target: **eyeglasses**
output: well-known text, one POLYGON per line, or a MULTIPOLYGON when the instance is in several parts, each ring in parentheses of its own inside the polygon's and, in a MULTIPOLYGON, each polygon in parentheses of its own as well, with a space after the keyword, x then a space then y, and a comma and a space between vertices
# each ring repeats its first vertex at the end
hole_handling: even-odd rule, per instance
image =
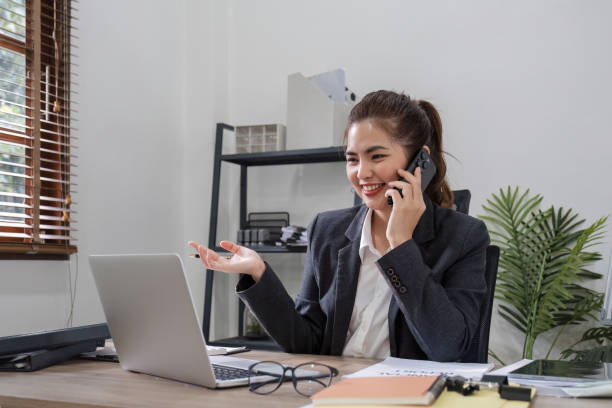
POLYGON ((264 361, 253 364, 249 368, 249 391, 259 394, 268 394, 273 392, 278 389, 285 380, 291 379, 296 392, 304 396, 309 397, 330 385, 333 377, 337 376, 339 372, 336 368, 324 364, 311 362, 304 363, 294 367, 284 366, 277 362, 271 361, 264 361), (285 375, 288 370, 292 376, 285 375))

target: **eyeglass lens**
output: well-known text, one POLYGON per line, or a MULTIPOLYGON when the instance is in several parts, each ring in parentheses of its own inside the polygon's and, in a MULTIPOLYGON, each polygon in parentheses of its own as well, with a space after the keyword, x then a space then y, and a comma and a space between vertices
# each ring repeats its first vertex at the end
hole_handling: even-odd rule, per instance
POLYGON ((329 386, 331 382, 333 374, 330 368, 327 366, 314 363, 305 363, 294 368, 294 386, 297 392, 305 396, 311 396, 316 393, 329 386))
POLYGON ((276 390, 282 383, 284 379, 284 375, 285 367, 278 363, 274 362, 264 361, 253 365, 249 367, 249 387, 250 391, 260 394, 267 394, 276 390))

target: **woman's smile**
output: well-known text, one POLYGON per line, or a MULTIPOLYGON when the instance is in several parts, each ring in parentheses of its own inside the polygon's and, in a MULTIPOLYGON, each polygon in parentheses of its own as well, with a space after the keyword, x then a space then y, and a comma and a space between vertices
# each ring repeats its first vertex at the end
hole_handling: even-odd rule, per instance
POLYGON ((375 184, 362 184, 361 187, 362 193, 366 196, 371 197, 385 190, 386 183, 379 183, 375 184))

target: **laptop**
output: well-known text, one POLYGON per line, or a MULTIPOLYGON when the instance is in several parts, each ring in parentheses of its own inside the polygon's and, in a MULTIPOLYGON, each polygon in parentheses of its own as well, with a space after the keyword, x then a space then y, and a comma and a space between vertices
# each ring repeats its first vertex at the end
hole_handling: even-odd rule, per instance
POLYGON ((248 367, 258 361, 228 356, 208 356, 205 340, 199 325, 193 301, 181 260, 177 254, 153 254, 149 255, 90 255, 89 260, 95 282, 122 369, 212 388, 230 387, 248 384, 248 367))

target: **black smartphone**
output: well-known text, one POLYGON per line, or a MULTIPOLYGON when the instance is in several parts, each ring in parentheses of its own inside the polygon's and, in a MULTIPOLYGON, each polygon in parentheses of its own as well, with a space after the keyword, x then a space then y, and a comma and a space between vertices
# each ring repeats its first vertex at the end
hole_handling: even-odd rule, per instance
MULTIPOLYGON (((435 165, 433 161, 425 149, 421 148, 417 153, 409 165, 406 170, 414 175, 415 168, 420 167, 421 169, 421 186, 423 193, 427 187, 434 177, 437 170, 435 165)), ((387 203, 392 207, 393 203, 392 197, 387 197, 387 203)), ((406 180, 400 177, 400 181, 404 181, 406 180)), ((396 188, 400 193, 403 198, 402 192, 396 188)))

